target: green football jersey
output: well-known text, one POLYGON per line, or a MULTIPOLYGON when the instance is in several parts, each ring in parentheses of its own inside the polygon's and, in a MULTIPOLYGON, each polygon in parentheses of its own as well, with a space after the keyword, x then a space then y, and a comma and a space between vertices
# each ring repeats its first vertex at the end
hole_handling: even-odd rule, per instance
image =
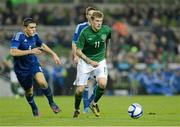
POLYGON ((77 44, 77 48, 81 49, 84 54, 92 60, 95 61, 99 62, 105 59, 106 45, 106 40, 110 39, 111 37, 111 28, 105 25, 102 25, 101 29, 98 31, 97 32, 93 31, 92 27, 90 26, 86 27, 81 33, 78 40, 77 44))

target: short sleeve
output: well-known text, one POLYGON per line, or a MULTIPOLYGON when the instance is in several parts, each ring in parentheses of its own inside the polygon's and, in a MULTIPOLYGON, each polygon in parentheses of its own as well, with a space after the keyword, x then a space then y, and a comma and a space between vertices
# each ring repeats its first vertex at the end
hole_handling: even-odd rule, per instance
POLYGON ((74 33, 72 42, 76 44, 77 44, 77 42, 82 31, 82 30, 88 26, 89 26, 87 22, 83 22, 85 23, 78 24, 76 28, 75 33, 74 33))
POLYGON ((78 29, 79 27, 77 25, 75 32, 73 36, 73 38, 72 42, 76 44, 78 40, 79 34, 78 33, 78 29))
POLYGON ((11 46, 10 47, 12 48, 16 48, 17 50, 19 46, 21 41, 21 33, 19 32, 17 33, 13 36, 13 37, 11 41, 11 46))

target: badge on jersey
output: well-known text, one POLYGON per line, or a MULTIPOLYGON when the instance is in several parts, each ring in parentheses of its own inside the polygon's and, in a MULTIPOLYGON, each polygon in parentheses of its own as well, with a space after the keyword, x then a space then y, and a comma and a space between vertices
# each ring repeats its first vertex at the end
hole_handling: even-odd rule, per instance
POLYGON ((107 37, 107 35, 106 34, 102 34, 101 37, 102 40, 105 41, 107 37))

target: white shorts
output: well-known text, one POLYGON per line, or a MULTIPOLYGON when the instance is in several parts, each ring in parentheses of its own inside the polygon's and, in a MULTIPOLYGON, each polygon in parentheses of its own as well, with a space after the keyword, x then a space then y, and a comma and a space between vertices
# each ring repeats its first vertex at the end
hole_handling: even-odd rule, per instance
POLYGON ((91 65, 86 63, 84 60, 80 59, 77 66, 77 72, 76 83, 74 84, 79 85, 87 85, 88 78, 94 76, 96 77, 96 81, 100 78, 106 78, 107 80, 108 73, 106 61, 107 60, 103 60, 99 62, 99 66, 95 68, 96 67, 91 66, 91 65))

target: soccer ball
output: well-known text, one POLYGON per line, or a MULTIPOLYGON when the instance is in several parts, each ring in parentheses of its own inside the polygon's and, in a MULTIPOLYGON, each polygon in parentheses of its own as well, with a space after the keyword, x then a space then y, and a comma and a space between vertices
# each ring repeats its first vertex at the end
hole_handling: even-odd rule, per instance
POLYGON ((143 114, 143 109, 141 105, 137 103, 135 103, 131 104, 128 108, 128 112, 131 118, 135 118, 136 119, 142 116, 143 114))

